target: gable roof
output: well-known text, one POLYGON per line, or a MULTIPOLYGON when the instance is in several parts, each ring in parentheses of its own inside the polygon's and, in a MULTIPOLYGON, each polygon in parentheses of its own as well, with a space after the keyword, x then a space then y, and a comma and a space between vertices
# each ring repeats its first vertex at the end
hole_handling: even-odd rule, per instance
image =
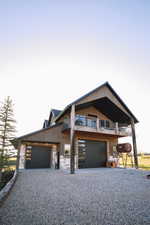
POLYGON ((58 115, 59 117, 59 115, 61 112, 61 110, 53 109, 51 109, 48 122, 48 126, 52 125, 51 124, 52 117, 55 119, 58 115))
POLYGON ((53 126, 40 129, 27 134, 21 136, 13 139, 12 141, 16 140, 17 138, 17 140, 22 139, 27 137, 38 133, 41 132, 45 131, 54 127, 56 127, 62 124, 63 123, 58 123, 54 125, 53 126))
POLYGON ((43 127, 43 128, 47 128, 48 126, 48 120, 44 120, 43 127))
POLYGON ((86 94, 82 96, 76 100, 74 101, 66 107, 65 108, 64 110, 60 112, 60 114, 56 117, 55 121, 56 121, 62 117, 65 113, 66 111, 70 109, 70 107, 74 104, 76 104, 83 99, 89 96, 95 92, 99 89, 100 89, 105 86, 110 90, 110 91, 116 98, 119 102, 125 109, 129 114, 131 117, 132 118, 134 119, 135 123, 140 122, 137 119, 130 110, 127 106, 115 91, 111 86, 109 83, 110 82, 105 82, 105 83, 99 86, 86 94))
POLYGON ((61 112, 61 110, 53 109, 50 111, 53 113, 54 117, 57 117, 61 112))

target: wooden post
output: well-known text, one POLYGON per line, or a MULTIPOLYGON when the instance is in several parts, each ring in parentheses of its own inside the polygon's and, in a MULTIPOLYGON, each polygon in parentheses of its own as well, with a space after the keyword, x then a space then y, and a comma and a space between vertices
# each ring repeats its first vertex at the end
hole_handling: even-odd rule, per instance
POLYGON ((60 144, 58 148, 58 144, 57 146, 57 169, 60 169, 60 144))
POLYGON ((99 132, 100 129, 99 122, 99 118, 97 118, 96 121, 96 127, 99 132))
POLYGON ((116 122, 115 125, 115 130, 118 135, 119 128, 118 127, 118 122, 116 122))
POLYGON ((75 133, 74 129, 75 125, 75 105, 73 105, 71 106, 70 121, 70 173, 73 174, 75 173, 75 133))
POLYGON ((136 137, 135 130, 135 126, 134 121, 131 117, 131 122, 132 136, 133 147, 134 157, 134 161, 136 169, 138 169, 138 163, 137 150, 136 137))

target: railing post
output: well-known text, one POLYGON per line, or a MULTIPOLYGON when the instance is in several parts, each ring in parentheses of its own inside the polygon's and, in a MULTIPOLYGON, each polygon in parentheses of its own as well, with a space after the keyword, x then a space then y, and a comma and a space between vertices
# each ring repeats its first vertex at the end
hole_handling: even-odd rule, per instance
POLYGON ((98 117, 96 120, 96 127, 98 131, 100 130, 99 121, 98 117))
POLYGON ((75 173, 75 129, 74 131, 75 125, 75 105, 73 105, 71 106, 70 121, 70 127, 71 125, 70 130, 70 173, 73 174, 75 173))
POLYGON ((115 125, 115 130, 117 134, 119 131, 118 122, 116 122, 115 125))

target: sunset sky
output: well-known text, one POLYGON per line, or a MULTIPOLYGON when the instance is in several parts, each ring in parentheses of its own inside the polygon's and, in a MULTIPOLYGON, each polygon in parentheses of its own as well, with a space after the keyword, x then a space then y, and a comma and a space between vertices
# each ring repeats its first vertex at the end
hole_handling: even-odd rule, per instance
POLYGON ((144 0, 65 0, 4 0, 0 4, 0 102, 8 95, 12 98, 15 105, 15 117, 17 121, 18 136, 42 128, 43 121, 48 118, 49 114, 51 108, 62 109, 77 98, 85 94, 106 81, 108 81, 136 116, 140 122, 136 127, 138 147, 138 152, 150 152, 149 142, 150 116, 150 0, 144 0))

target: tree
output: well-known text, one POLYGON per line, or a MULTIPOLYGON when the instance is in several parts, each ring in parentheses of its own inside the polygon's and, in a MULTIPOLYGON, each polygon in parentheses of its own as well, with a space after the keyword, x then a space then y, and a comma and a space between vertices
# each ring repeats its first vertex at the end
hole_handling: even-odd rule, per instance
POLYGON ((16 128, 15 125, 16 122, 14 118, 13 109, 13 104, 11 98, 8 96, 1 105, 0 110, 0 180, 1 182, 2 172, 3 168, 7 166, 8 160, 12 152, 11 153, 12 147, 10 146, 12 146, 10 141, 15 137, 16 128))

